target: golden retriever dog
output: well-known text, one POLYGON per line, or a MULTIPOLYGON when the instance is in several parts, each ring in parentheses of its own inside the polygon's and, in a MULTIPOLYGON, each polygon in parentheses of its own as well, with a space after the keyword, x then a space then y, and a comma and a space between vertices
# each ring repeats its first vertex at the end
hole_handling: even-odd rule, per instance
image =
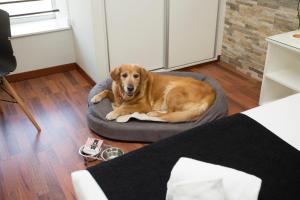
POLYGON ((145 113, 149 116, 157 118, 161 121, 166 122, 181 122, 194 121, 213 104, 216 96, 214 89, 209 84, 192 78, 164 75, 147 71, 142 66, 131 64, 125 64, 116 68, 111 71, 112 85, 112 91, 108 90, 105 90, 94 96, 91 100, 92 103, 98 103, 104 98, 109 98, 113 105, 114 109, 106 116, 107 120, 114 120, 121 116, 131 114, 136 112, 141 113, 145 113))

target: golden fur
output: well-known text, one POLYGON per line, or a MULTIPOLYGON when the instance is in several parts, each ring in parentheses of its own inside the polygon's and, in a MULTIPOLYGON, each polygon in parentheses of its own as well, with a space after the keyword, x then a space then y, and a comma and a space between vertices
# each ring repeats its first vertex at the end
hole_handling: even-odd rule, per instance
POLYGON ((135 112, 146 113, 150 116, 159 118, 161 121, 172 122, 180 122, 193 121, 198 119, 200 115, 204 112, 211 106, 215 99, 216 94, 212 87, 206 83, 189 77, 180 77, 160 74, 146 71, 144 68, 138 65, 130 65, 126 64, 116 68, 110 73, 113 80, 112 87, 112 91, 106 90, 94 96, 91 101, 94 103, 100 102, 104 98, 109 98, 113 104, 114 110, 106 115, 107 120, 114 120, 121 116, 131 114, 135 112))

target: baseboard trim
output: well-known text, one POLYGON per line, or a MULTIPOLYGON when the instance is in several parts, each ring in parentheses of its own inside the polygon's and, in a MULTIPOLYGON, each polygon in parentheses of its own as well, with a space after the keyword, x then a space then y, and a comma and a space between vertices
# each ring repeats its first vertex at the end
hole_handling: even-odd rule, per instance
POLYGON ((47 68, 36 70, 14 74, 9 75, 6 77, 9 82, 14 82, 21 81, 29 79, 36 78, 43 76, 45 76, 57 73, 64 72, 77 69, 78 68, 76 64, 77 63, 69 63, 71 64, 66 64, 47 68))
POLYGON ((76 63, 75 64, 76 68, 78 72, 82 75, 89 84, 93 86, 97 84, 96 83, 83 69, 76 63))
POLYGON ((60 73, 73 70, 77 70, 83 77, 87 82, 93 86, 97 83, 96 82, 76 63, 70 63, 68 64, 67 64, 51 67, 46 68, 42 69, 25 72, 14 74, 13 74, 6 76, 6 79, 10 82, 14 82, 26 80, 36 78, 53 74, 58 73, 60 73))

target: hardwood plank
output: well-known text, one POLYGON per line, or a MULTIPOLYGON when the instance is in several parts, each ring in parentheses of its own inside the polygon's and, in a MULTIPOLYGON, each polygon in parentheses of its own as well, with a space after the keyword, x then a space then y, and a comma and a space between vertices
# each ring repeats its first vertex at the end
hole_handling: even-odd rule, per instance
MULTIPOLYGON (((100 138, 88 129, 85 115, 87 107, 87 96, 89 91, 94 83, 81 71, 77 69, 71 69, 61 72, 26 80, 14 82, 13 85, 18 93, 27 105, 42 128, 42 133, 37 135, 33 126, 24 115, 17 105, 3 102, 0 102, 2 110, 0 113, 0 199, 75 199, 75 195, 72 187, 70 174, 73 170, 86 169, 83 160, 78 153, 79 147, 84 144, 88 137, 95 137, 100 138)), ((261 83, 237 72, 230 70, 220 62, 215 62, 196 66, 181 70, 203 73, 216 79, 223 88, 228 98, 229 108, 229 114, 237 113, 248 109, 258 105, 259 92, 261 83)), ((115 146, 122 148, 125 152, 129 152, 144 146, 146 144, 120 142, 104 139, 106 143, 115 146)), ((0 97, 6 94, 0 91, 0 97)))
POLYGON ((96 84, 94 80, 81 68, 78 64, 76 64, 77 66, 77 70, 81 75, 81 76, 85 78, 86 82, 87 82, 92 86, 94 86, 96 84))
POLYGON ((259 96, 260 92, 261 82, 250 77, 246 76, 240 72, 231 70, 228 65, 222 62, 214 62, 216 63, 204 64, 195 66, 188 68, 186 68, 179 71, 188 71, 201 73, 214 78, 220 85, 223 88, 228 99, 229 109, 229 114, 238 113, 249 109, 258 106, 259 96))

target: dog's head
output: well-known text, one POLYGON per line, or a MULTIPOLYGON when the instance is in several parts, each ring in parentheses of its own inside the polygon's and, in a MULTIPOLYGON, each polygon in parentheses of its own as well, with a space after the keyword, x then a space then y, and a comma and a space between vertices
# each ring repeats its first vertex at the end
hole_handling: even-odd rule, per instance
POLYGON ((134 97, 139 91, 141 87, 148 79, 148 73, 142 66, 133 64, 125 64, 113 69, 111 72, 111 76, 113 80, 114 81, 118 84, 119 84, 123 94, 123 96, 125 96, 127 100, 133 99, 134 97))

